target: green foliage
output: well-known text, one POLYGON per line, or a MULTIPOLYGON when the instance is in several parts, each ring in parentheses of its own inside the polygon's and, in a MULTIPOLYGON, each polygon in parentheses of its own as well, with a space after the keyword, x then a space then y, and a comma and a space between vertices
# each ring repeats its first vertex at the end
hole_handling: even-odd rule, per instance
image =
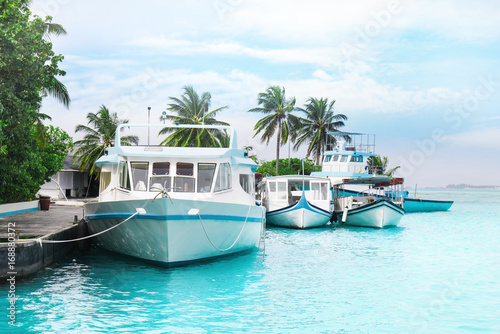
MULTIPOLYGON (((5 135, 3 131, 5 125, 1 119, 0 122, 0 156, 8 154, 7 153, 7 146, 3 144, 5 140, 5 135)), ((1 108, 1 104, 0 107, 0 113, 2 112, 1 108)))
MULTIPOLYGON (((184 92, 180 99, 175 97, 169 97, 174 103, 169 104, 168 110, 175 115, 166 115, 165 119, 171 120, 174 124, 201 125, 229 125, 228 123, 216 120, 215 117, 218 112, 228 107, 226 106, 221 107, 209 111, 211 102, 211 97, 210 93, 204 92, 200 97, 191 85, 183 87, 184 92)), ((216 129, 175 128, 165 127, 159 133, 159 135, 170 134, 160 145, 180 147, 228 147, 229 143, 229 138, 226 132, 216 129)))
POLYGON ((383 175, 392 176, 395 171, 401 167, 399 166, 395 167, 386 172, 386 171, 388 164, 388 158, 386 157, 381 157, 377 155, 378 156, 370 156, 367 160, 367 164, 369 168, 369 173, 372 174, 383 175))
POLYGON ((0 165, 1 184, 0 189, 0 203, 5 203, 22 201, 33 199, 43 183, 50 181, 50 177, 55 174, 63 167, 64 160, 69 151, 73 146, 71 137, 64 131, 57 127, 50 126, 44 128, 46 141, 44 141, 42 146, 36 141, 35 132, 39 130, 35 127, 31 127, 31 135, 27 137, 26 143, 30 144, 33 150, 29 151, 18 151, 10 150, 5 160, 2 156, 2 162, 0 165), (11 164, 15 161, 16 165, 11 164))
POLYGON ((47 170, 47 176, 49 177, 57 173, 62 168, 65 159, 73 147, 73 142, 71 137, 63 130, 61 128, 50 125, 51 126, 45 127, 46 132, 44 146, 41 153, 43 164, 47 170))
MULTIPOLYGON (((87 113, 88 124, 92 126, 80 125, 76 126, 75 132, 85 132, 84 139, 74 142, 79 147, 73 156, 76 157, 75 163, 80 163, 79 171, 89 170, 89 174, 95 174, 97 179, 100 173, 100 169, 94 164, 98 159, 105 154, 106 148, 113 146, 117 127, 121 124, 126 124, 129 120, 122 120, 118 119, 117 113, 111 113, 103 104, 97 113, 87 113)), ((128 145, 137 144, 139 140, 137 136, 125 136, 121 138, 121 145, 128 145)))
MULTIPOLYGON (((290 167, 288 167, 289 159, 279 159, 279 175, 293 175, 302 174, 302 160, 298 158, 291 158, 290 167)), ((271 161, 266 161, 261 164, 257 170, 257 172, 261 173, 265 176, 268 175, 272 176, 276 176, 276 160, 271 161)), ((307 175, 314 171, 314 162, 311 160, 306 158, 304 161, 304 174, 307 175)))
POLYGON ((43 142, 51 136, 40 121, 50 117, 39 113, 44 91, 52 95, 64 86, 55 78, 66 74, 58 67, 63 57, 52 52, 52 44, 45 38, 54 31, 48 27, 52 25, 50 16, 44 19, 37 16, 30 17, 29 5, 30 1, 24 0, 2 0, 0 4, 0 141, 0 203, 16 202, 34 198, 41 185, 49 178, 53 170, 43 159, 52 158, 55 152, 47 153, 46 146, 51 144, 43 142))

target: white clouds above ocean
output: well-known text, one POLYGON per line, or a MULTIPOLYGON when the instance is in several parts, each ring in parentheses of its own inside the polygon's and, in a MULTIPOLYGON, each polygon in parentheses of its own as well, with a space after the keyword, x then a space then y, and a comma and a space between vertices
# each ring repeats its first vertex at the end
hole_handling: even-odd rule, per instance
MULTIPOLYGON (((209 91, 212 95, 213 106, 229 105, 228 117, 235 121, 234 126, 251 138, 253 125, 258 116, 244 112, 255 106, 257 94, 272 84, 284 86, 289 96, 295 96, 301 106, 309 96, 336 99, 336 111, 350 115, 349 130, 376 133, 381 155, 396 156, 404 153, 404 147, 391 144, 393 140, 411 145, 418 130, 422 136, 443 124, 443 114, 466 97, 477 86, 478 78, 492 76, 494 82, 500 82, 499 40, 500 36, 500 4, 495 1, 468 2, 464 1, 273 1, 216 0, 212 1, 128 1, 34 0, 32 6, 35 12, 54 16, 54 22, 62 23, 68 32, 67 36, 53 38, 54 49, 66 56, 61 66, 69 74, 61 80, 67 85, 73 101, 69 111, 49 99, 44 104, 47 113, 53 117, 53 123, 62 127, 71 134, 76 124, 84 123, 86 113, 95 111, 104 104, 134 121, 143 121, 147 105, 158 113, 165 109, 169 96, 178 96, 183 85, 192 85, 199 91, 209 91), (390 132, 390 137, 386 132, 390 124, 398 124, 390 132)), ((459 129, 448 129, 451 137, 476 131, 475 126, 484 126, 480 120, 495 117, 499 99, 500 84, 487 99, 478 104, 477 108, 459 129)), ((273 150, 253 144, 260 147, 262 158, 273 158, 273 150)), ((460 154, 451 145, 449 154, 460 154)), ((427 162, 439 161, 437 154, 427 162)), ((478 143, 478 155, 482 146, 478 143)))

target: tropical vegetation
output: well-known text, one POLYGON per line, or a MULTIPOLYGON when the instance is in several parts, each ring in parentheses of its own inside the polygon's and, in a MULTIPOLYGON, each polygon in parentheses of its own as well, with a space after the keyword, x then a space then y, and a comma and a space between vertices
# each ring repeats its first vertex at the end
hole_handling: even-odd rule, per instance
POLYGON ((386 171, 388 164, 388 158, 384 156, 385 157, 381 157, 377 155, 378 156, 370 156, 367 160, 367 164, 369 168, 369 173, 373 174, 382 175, 392 176, 396 170, 400 168, 400 166, 395 167, 390 169, 391 170, 386 171))
MULTIPOLYGON (((296 158, 289 159, 279 159, 279 174, 276 173, 276 160, 262 162, 256 172, 262 173, 263 176, 289 175, 293 175, 302 174, 302 159, 296 158)), ((304 174, 307 175, 314 171, 314 161, 306 158, 304 161, 304 174)))
MULTIPOLYGON (((75 164, 79 164, 79 171, 88 170, 89 174, 99 176, 101 170, 94 164, 105 152, 106 148, 114 146, 115 136, 117 128, 120 124, 126 124, 129 120, 120 120, 116 112, 112 113, 106 106, 102 105, 96 113, 88 113, 86 117, 88 121, 87 125, 77 125, 75 129, 76 133, 81 132, 85 133, 84 139, 74 142, 79 147, 74 154, 75 164)), ((129 146, 133 144, 137 144, 140 139, 136 136, 130 135, 121 137, 121 145, 129 146)))
MULTIPOLYGON (((180 98, 174 97, 170 97, 171 102, 166 109, 174 115, 167 115, 162 117, 175 124, 182 125, 230 125, 227 123, 216 119, 217 113, 226 108, 225 106, 210 110, 211 100, 211 95, 207 92, 202 93, 200 97, 191 85, 183 87, 183 93, 180 98)), ((218 129, 194 128, 179 128, 165 127, 158 133, 160 135, 170 134, 159 145, 171 146, 192 147, 227 147, 229 144, 228 135, 225 131, 218 129)))
POLYGON ((43 183, 50 180, 50 176, 62 167, 62 162, 67 151, 71 146, 71 139, 62 129, 43 126, 43 120, 50 119, 48 115, 40 113, 43 98, 48 95, 53 96, 67 106, 70 102, 68 92, 57 77, 66 75, 58 66, 63 59, 63 55, 56 55, 52 49, 52 44, 48 39, 50 35, 63 33, 64 28, 52 22, 50 17, 43 19, 31 13, 29 9, 30 0, 5 0, 0 2, 0 156, 0 203, 6 203, 33 199, 43 183))
POLYGON ((300 118, 300 127, 297 132, 297 139, 293 149, 298 149, 303 143, 308 143, 307 156, 314 154, 316 163, 318 166, 328 140, 335 145, 336 139, 328 133, 332 132, 339 132, 338 128, 345 126, 345 122, 348 118, 343 114, 334 114, 334 107, 335 100, 328 102, 328 98, 321 98, 319 99, 310 97, 307 101, 304 109, 300 108, 297 109, 305 114, 305 118, 300 118))
POLYGON ((279 159, 280 147, 285 144, 290 140, 293 141, 296 137, 296 130, 300 125, 300 118, 294 115, 296 99, 294 97, 287 99, 284 87, 274 86, 270 86, 263 92, 258 94, 257 103, 259 107, 253 108, 247 111, 262 113, 266 115, 256 123, 254 130, 256 131, 254 137, 258 134, 262 132, 260 140, 268 144, 272 137, 276 134, 276 159, 275 174, 279 175, 279 159))

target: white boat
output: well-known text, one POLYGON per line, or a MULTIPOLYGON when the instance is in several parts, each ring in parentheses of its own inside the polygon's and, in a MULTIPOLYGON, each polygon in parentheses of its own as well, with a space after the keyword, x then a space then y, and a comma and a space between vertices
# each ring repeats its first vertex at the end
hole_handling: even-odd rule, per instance
POLYGON ((381 180, 377 177, 371 178, 363 177, 355 178, 345 179, 343 184, 338 184, 334 186, 334 213, 331 221, 335 221, 339 224, 376 228, 396 227, 405 213, 404 206, 404 197, 395 198, 378 196, 376 192, 381 191, 389 186, 402 187, 403 179, 397 178, 392 178, 379 183, 381 180), (370 192, 363 193, 364 195, 353 196, 344 192, 343 188, 345 184, 351 185, 356 184, 371 185, 370 192))
POLYGON ((386 175, 378 173, 379 169, 368 166, 367 161, 370 156, 378 156, 374 153, 375 147, 375 135, 347 132, 334 132, 329 135, 338 137, 334 148, 325 152, 322 165, 322 171, 313 173, 310 175, 327 177, 332 181, 334 204, 332 222, 348 225, 378 228, 383 228, 397 225, 405 214, 403 197, 392 197, 384 195, 387 188, 394 187, 400 189, 387 192, 393 194, 402 194, 403 179, 390 177, 386 175), (346 140, 349 136, 351 141, 346 140))
POLYGON ((230 132, 229 148, 143 146, 124 146, 120 144, 120 134, 123 128, 146 127, 150 125, 125 124, 118 127, 115 140, 116 146, 108 148, 105 156, 101 157, 96 163, 101 169, 99 202, 85 204, 84 210, 90 233, 98 235, 94 238, 100 247, 158 265, 170 267, 213 258, 233 253, 255 249, 259 243, 265 226, 265 209, 255 203, 254 172, 258 166, 245 155, 245 151, 237 148, 235 129, 225 126, 191 126, 176 125, 171 127, 217 129, 230 132))
MULTIPOLYGON (((372 178, 375 174, 380 177, 385 177, 378 174, 382 167, 369 167, 366 160, 371 156, 378 156, 374 153, 375 149, 375 135, 349 132, 331 132, 330 135, 338 138, 334 148, 324 153, 321 172, 317 172, 311 173, 311 175, 328 177, 332 180, 333 184, 340 184, 346 179, 362 177, 372 178), (346 140, 347 136, 351 137, 351 143, 346 140)), ((413 198, 408 196, 408 191, 403 191, 405 202, 405 212, 412 212, 447 211, 452 205, 454 201, 413 198)), ((344 190, 354 196, 363 196, 362 193, 366 191, 366 187, 361 187, 352 185, 344 190)), ((387 199, 391 197, 388 191, 377 196, 381 199, 387 199)), ((379 183, 384 183, 382 179, 379 183)))
POLYGON ((294 175, 268 177, 264 178, 261 185, 262 199, 262 203, 266 208, 266 222, 276 226, 301 229, 323 226, 328 223, 332 215, 330 210, 331 204, 331 183, 328 178, 294 175))
MULTIPOLYGON (((454 201, 435 200, 431 200, 414 197, 415 198, 408 197, 409 192, 404 190, 403 194, 404 198, 404 206, 406 213, 422 212, 445 211, 449 210, 452 205, 453 205, 454 201)), ((344 193, 349 194, 356 197, 359 196, 364 196, 368 195, 361 191, 355 191, 348 189, 344 189, 344 193)), ((391 192, 388 191, 384 193, 386 194, 378 195, 377 198, 387 198, 391 196, 391 192)))

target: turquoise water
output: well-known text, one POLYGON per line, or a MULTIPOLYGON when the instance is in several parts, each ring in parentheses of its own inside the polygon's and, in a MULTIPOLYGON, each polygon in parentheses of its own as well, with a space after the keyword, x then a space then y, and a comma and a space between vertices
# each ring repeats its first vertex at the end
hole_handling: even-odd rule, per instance
MULTIPOLYGON (((261 333, 500 333, 500 191, 419 190, 419 198, 455 200, 450 212, 411 214, 404 216, 399 227, 382 230, 348 227, 327 227, 303 231, 274 228, 268 228, 265 257, 255 252, 197 265, 168 269, 144 265, 137 261, 97 249, 83 255, 77 254, 53 266, 36 276, 16 284, 17 302, 16 327, 9 326, 5 316, 0 325, 1 332, 71 333, 137 332, 146 333, 221 333, 238 332, 261 333)), ((0 307, 7 314, 8 302, 6 291, 0 307)))

